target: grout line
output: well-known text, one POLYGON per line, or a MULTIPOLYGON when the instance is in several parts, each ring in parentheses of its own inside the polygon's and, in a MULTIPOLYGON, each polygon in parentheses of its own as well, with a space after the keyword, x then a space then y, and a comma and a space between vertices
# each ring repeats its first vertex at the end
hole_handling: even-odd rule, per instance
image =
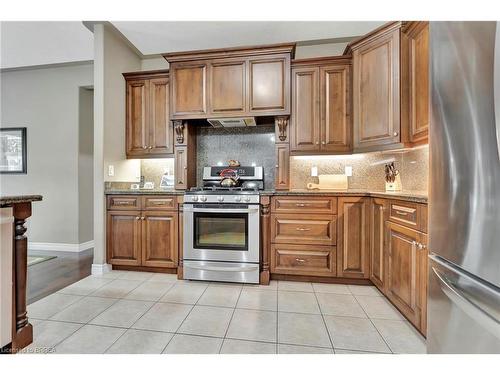
POLYGON ((389 345, 384 337, 380 332, 371 319, 371 318, 366 311, 362 305, 358 300, 356 297, 356 295, 353 295, 356 301, 364 312, 368 318, 368 319, 377 332, 379 334, 383 341, 389 349, 392 354, 394 354, 393 350, 392 349, 389 345))
POLYGON ((320 311, 321 317, 324 324, 324 327, 327 333, 331 346, 334 354, 335 352, 335 347, 334 347, 332 335, 331 335, 325 320, 324 314, 323 313, 316 293, 314 293, 315 299, 317 303, 318 307, 320 311))
POLYGON ((221 354, 221 352, 223 345, 226 340, 227 333, 229 329, 231 323, 233 319, 236 308, 237 305, 241 296, 241 294, 243 290, 243 288, 241 288, 236 302, 232 312, 231 317, 226 328, 225 332, 221 345, 219 349, 219 354, 221 354))

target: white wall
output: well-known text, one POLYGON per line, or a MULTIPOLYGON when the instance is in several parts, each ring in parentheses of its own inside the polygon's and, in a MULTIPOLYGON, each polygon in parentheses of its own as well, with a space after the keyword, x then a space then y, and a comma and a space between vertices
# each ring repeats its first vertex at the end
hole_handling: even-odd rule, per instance
POLYGON ((125 152, 125 83, 122 72, 141 70, 141 60, 134 50, 130 48, 128 44, 113 28, 106 24, 94 24, 94 154, 94 262, 95 265, 105 265, 105 210, 104 181, 138 181, 140 177, 140 160, 127 160, 125 152), (114 166, 115 176, 110 178, 107 174, 109 164, 114 166))
POLYGON ((33 203, 33 215, 28 221, 28 239, 32 242, 79 244, 79 188, 78 184, 79 122, 79 87, 93 85, 93 68, 91 64, 50 68, 8 71, 1 73, 1 127, 27 127, 27 175, 1 175, 0 195, 39 194, 43 195, 43 201, 33 203))

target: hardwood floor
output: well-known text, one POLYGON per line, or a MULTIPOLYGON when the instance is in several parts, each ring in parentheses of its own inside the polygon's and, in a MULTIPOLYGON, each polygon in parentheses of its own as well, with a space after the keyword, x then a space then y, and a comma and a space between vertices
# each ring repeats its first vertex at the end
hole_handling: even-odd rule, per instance
POLYGON ((55 251, 29 251, 29 256, 55 256, 57 257, 28 267, 27 278, 28 276, 28 284, 27 299, 28 304, 32 303, 69 285, 90 275, 93 256, 93 248, 79 253, 74 253, 55 251))

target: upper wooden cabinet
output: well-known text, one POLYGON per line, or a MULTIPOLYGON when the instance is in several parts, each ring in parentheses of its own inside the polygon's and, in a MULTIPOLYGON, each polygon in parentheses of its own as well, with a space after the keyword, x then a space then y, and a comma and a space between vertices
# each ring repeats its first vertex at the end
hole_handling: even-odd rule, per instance
POLYGON ((351 46, 353 63, 353 107, 354 147, 355 151, 380 149, 401 144, 400 97, 400 23, 393 23, 388 26, 378 30, 351 46))
POLYGON ((170 62, 171 90, 171 119, 194 119, 214 117, 284 115, 290 115, 290 61, 293 56, 295 44, 282 44, 278 45, 188 52, 167 54, 163 55, 170 62))
POLYGON ((148 158, 169 156, 173 154, 173 129, 170 120, 169 105, 169 78, 168 71, 155 71, 151 72, 123 73, 126 80, 126 152, 127 158, 148 158))
POLYGON ((290 131, 291 153, 345 153, 351 151, 351 136, 352 130, 350 115, 351 59, 347 57, 297 60, 292 62, 292 110, 290 131))
POLYGON ((408 141, 413 144, 422 144, 428 142, 428 135, 430 119, 430 90, 429 67, 429 22, 416 21, 407 23, 404 29, 404 37, 408 38, 408 97, 409 101, 408 106, 408 141))

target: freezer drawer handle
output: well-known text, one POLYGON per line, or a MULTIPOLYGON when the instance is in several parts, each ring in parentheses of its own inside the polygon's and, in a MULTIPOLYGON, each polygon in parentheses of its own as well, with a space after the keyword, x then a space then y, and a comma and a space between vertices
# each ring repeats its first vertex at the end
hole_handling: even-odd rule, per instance
POLYGON ((459 287, 434 267, 432 267, 433 272, 434 272, 441 284, 440 286, 445 295, 473 319, 497 337, 500 338, 500 321, 482 308, 468 297, 465 293, 461 292, 459 287))

